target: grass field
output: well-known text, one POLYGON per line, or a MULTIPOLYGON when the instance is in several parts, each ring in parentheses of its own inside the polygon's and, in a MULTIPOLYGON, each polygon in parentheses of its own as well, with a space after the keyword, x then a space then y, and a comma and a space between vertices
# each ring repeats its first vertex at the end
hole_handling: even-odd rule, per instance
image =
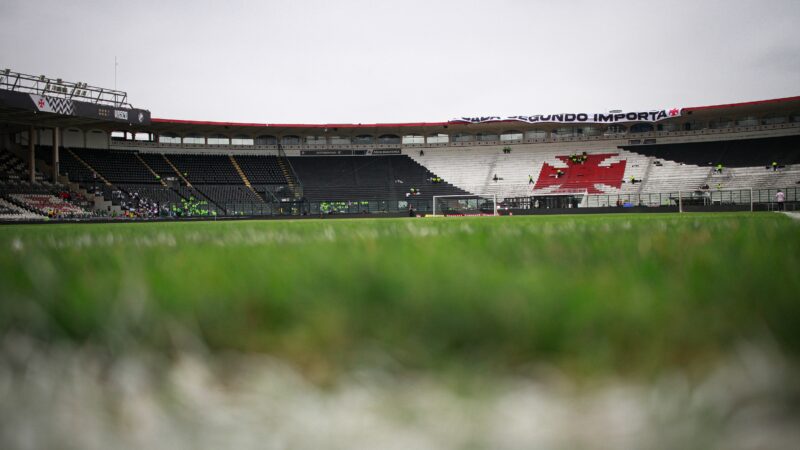
POLYGON ((792 448, 799 438, 797 357, 800 351, 800 223, 778 213, 662 215, 658 214, 436 219, 386 219, 23 225, 0 225, 0 448, 254 448, 430 449, 603 448, 792 448))
POLYGON ((345 369, 363 364, 390 361, 399 368, 422 369, 469 366, 473 371, 515 371, 543 361, 575 374, 627 374, 645 377, 672 366, 699 370, 739 340, 767 333, 789 354, 800 351, 800 225, 780 214, 636 215, 431 219, 326 220, 165 223, 25 225, 0 227, 0 283, 3 297, 0 327, 45 339, 90 342, 115 352, 133 344, 168 351, 176 345, 175 330, 191 332, 209 349, 267 353, 291 362, 312 378, 323 381, 345 369))

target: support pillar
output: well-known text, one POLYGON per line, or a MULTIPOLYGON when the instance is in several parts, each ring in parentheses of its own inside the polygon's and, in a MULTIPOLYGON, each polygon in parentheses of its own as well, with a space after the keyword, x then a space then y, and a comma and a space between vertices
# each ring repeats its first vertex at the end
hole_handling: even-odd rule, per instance
POLYGON ((59 149, 61 141, 61 130, 58 126, 53 129, 53 147, 52 174, 52 179, 55 184, 58 180, 59 172, 59 163, 60 159, 59 154, 59 149))
POLYGON ((36 131, 32 125, 29 130, 29 137, 28 141, 29 153, 28 163, 29 167, 29 181, 34 184, 35 180, 35 151, 36 131))

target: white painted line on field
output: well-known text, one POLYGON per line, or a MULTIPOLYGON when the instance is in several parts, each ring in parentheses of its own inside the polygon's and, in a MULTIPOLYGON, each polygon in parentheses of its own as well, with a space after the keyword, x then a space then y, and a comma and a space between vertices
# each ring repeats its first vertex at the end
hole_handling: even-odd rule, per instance
POLYGON ((800 212, 784 212, 784 214, 791 218, 796 220, 800 220, 800 212))

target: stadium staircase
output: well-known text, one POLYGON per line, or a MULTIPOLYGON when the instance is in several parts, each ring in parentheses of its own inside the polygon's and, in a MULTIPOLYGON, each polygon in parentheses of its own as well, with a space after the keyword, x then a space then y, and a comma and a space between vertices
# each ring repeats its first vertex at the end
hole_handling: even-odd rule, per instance
POLYGON ((178 169, 169 159, 166 154, 162 154, 161 157, 162 156, 164 160, 172 169, 179 179, 181 179, 185 185, 186 186, 191 188, 192 186, 191 184, 178 169))
POLYGON ((163 187, 169 187, 159 174, 154 171, 141 156, 137 153, 136 152, 135 156, 142 164, 159 182, 163 187))
POLYGON ((94 174, 107 186, 112 186, 112 183, 105 178, 96 170, 89 164, 75 153, 71 148, 64 148, 68 153, 69 155, 81 164, 87 169, 94 174))
POLYGON ((264 198, 254 189, 250 181, 242 169, 237 161, 232 154, 228 155, 230 160, 236 171, 240 177, 245 186, 262 202, 264 202, 264 198))
POLYGON ((291 168, 291 164, 287 158, 282 157, 278 157, 277 161, 289 188, 292 193, 294 198, 297 199, 304 196, 303 195, 302 189, 298 189, 299 184, 299 180, 295 177, 291 168))
POLYGON ((645 184, 644 180, 649 179, 650 174, 654 165, 654 159, 656 158, 652 157, 648 157, 645 170, 641 178, 640 178, 643 182, 639 183, 639 187, 636 193, 637 195, 641 194, 644 188, 645 184))

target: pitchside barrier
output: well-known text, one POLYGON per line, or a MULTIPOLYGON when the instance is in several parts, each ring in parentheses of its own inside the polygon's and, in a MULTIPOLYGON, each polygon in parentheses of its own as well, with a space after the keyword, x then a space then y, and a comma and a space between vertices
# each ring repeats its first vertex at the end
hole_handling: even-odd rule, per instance
MULTIPOLYGON (((772 211, 780 209, 775 197, 779 189, 749 189, 716 189, 637 194, 589 194, 586 190, 530 194, 525 196, 507 197, 493 193, 473 195, 439 196, 431 198, 410 198, 403 200, 353 200, 347 201, 232 203, 197 202, 189 208, 180 203, 166 203, 159 205, 160 216, 181 217, 214 216, 219 217, 242 216, 298 216, 302 215, 321 216, 336 214, 413 214, 462 215, 493 215, 518 212, 535 214, 539 210, 552 210, 568 212, 572 209, 579 209, 586 212, 616 207, 623 208, 669 208, 682 212, 726 210, 751 211, 772 211)), ((800 186, 781 189, 785 198, 783 209, 791 211, 800 211, 800 186)))

